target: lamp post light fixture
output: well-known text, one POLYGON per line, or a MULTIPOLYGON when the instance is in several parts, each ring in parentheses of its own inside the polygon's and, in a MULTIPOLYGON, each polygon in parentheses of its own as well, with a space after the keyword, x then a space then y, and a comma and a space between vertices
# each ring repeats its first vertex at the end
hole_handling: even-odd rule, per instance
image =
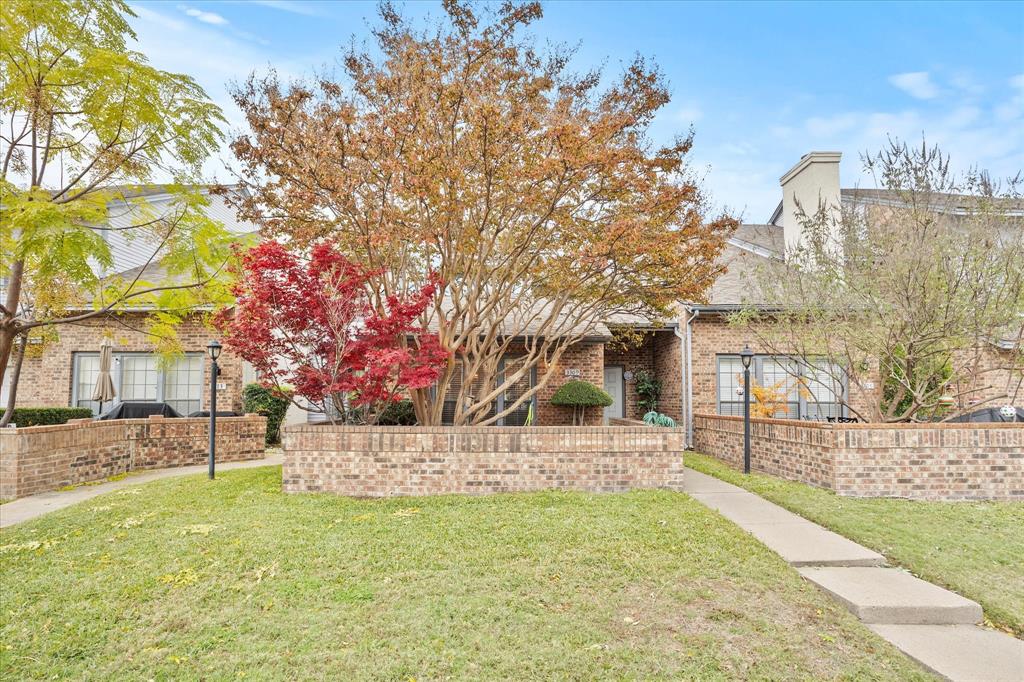
POLYGON ((207 352, 211 359, 210 384, 209 437, 208 472, 209 479, 215 479, 216 416, 217 379, 221 371, 217 362, 222 349, 221 343, 213 339, 207 346, 207 352))
POLYGON ((744 348, 740 353, 741 361, 744 368, 744 384, 743 388, 744 400, 744 473, 749 475, 751 468, 750 420, 750 368, 754 353, 746 344, 744 348))

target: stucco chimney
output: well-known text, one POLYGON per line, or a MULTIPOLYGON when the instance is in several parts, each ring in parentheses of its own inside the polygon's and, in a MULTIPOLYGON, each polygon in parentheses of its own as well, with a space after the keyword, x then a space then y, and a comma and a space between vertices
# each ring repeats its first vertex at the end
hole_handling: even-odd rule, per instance
POLYGON ((813 215, 821 205, 830 210, 838 211, 841 205, 839 171, 841 153, 815 151, 804 155, 797 164, 780 178, 783 195, 782 223, 787 252, 798 244, 802 235, 802 228, 797 216, 799 205, 807 215, 813 215))

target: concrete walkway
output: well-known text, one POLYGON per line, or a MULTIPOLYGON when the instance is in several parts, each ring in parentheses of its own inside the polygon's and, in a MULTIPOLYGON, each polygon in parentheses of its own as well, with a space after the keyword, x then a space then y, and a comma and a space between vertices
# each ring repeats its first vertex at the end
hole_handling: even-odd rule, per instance
POLYGON ((718 512, 751 534, 794 566, 805 577, 849 609, 873 630, 930 671, 949 680, 968 682, 1024 682, 1024 642, 1002 633, 979 627, 983 611, 977 603, 920 579, 903 570, 885 567, 884 557, 736 486, 688 468, 685 473, 684 488, 693 498, 718 512))
MULTIPOLYGON (((208 465, 199 465, 152 470, 129 474, 125 479, 91 485, 82 485, 66 491, 53 491, 17 499, 0 506, 0 528, 11 526, 72 505, 115 490, 161 479, 192 474, 205 473, 208 465)), ((219 471, 277 465, 282 463, 282 453, 278 450, 268 454, 264 459, 218 464, 215 470, 219 471)))

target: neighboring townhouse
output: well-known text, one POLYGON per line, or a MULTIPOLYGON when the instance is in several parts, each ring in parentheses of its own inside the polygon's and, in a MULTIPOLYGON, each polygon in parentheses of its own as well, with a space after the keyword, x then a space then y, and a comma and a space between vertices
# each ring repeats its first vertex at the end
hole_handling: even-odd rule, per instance
MULTIPOLYGON (((796 205, 815 206, 819 200, 871 206, 891 205, 897 199, 888 192, 840 189, 838 152, 811 152, 781 178, 782 201, 766 224, 744 224, 732 235, 721 257, 725 270, 710 289, 705 303, 679 305, 678 319, 657 326, 631 320, 617 322, 644 331, 640 343, 626 348, 612 341, 616 320, 598 326, 583 339, 566 350, 557 365, 542 364, 497 400, 492 409, 499 411, 551 374, 547 384, 530 401, 498 423, 503 426, 523 425, 532 411, 534 425, 571 424, 571 410, 549 404, 551 396, 564 382, 578 378, 603 387, 615 401, 608 409, 590 409, 586 423, 599 424, 615 419, 642 419, 635 382, 640 371, 650 372, 662 383, 659 410, 692 432, 693 413, 740 415, 743 408, 741 351, 748 343, 756 354, 752 368, 753 379, 766 387, 782 382, 791 387, 785 418, 823 420, 850 416, 840 396, 857 407, 869 405, 874 395, 857 395, 855 385, 833 379, 840 371, 765 353, 746 329, 729 323, 729 315, 745 305, 756 304, 770 311, 773 302, 759 300, 747 281, 754 268, 768 260, 785 258, 786 248, 801 238, 796 205), (797 390, 793 375, 802 375, 805 391, 797 390)), ((185 413, 206 408, 210 395, 205 345, 213 335, 197 313, 179 331, 186 354, 166 368, 160 365, 144 332, 146 311, 138 310, 61 328, 59 341, 45 345, 40 355, 26 359, 19 390, 19 405, 77 405, 100 409, 90 398, 98 369, 99 345, 105 337, 113 338, 115 346, 114 382, 120 400, 163 400, 185 413)), ((223 371, 218 383, 218 405, 225 409, 240 411, 242 386, 256 378, 248 365, 225 350, 220 361, 223 371)), ((211 195, 209 211, 232 231, 242 235, 256 231, 255 225, 240 223, 222 197, 211 195)), ((141 266, 147 256, 136 254, 130 244, 113 244, 118 266, 125 270, 141 266)), ((968 405, 987 398, 992 391, 1004 391, 1020 379, 1006 374, 989 387, 964 397, 968 405)), ((994 366, 1009 349, 995 340, 987 355, 994 366)), ((322 420, 323 416, 292 409, 287 421, 322 420)), ((882 390, 879 381, 867 383, 866 390, 882 390)), ((1014 403, 1024 407, 1024 392, 1018 392, 1014 403)), ((518 353, 512 350, 505 363, 514 363, 518 353)), ((448 420, 454 412, 453 403, 444 410, 448 420)), ((150 200, 162 200, 155 189, 150 200)))
MULTIPOLYGON (((91 399, 99 369, 99 346, 108 338, 113 345, 112 377, 117 395, 116 401, 102 405, 104 412, 119 401, 163 401, 183 414, 206 409, 209 403, 209 362, 205 347, 214 336, 204 323, 205 311, 196 311, 177 330, 184 354, 168 364, 160 362, 152 338, 147 334, 148 309, 139 308, 54 327, 59 338, 29 349, 23 363, 17 396, 17 406, 86 406, 98 415, 101 406, 91 399)), ((140 238, 130 238, 123 232, 109 230, 102 233, 110 248, 114 264, 103 275, 134 273, 147 265, 154 251, 153 245, 140 238)), ((245 381, 254 379, 251 370, 237 357, 226 351, 220 359, 221 375, 218 380, 218 410, 242 411, 241 390, 245 381)), ((200 190, 208 199, 207 213, 233 233, 240 235, 254 233, 256 226, 239 221, 223 196, 211 193, 208 187, 200 190)), ((161 185, 140 189, 127 190, 121 195, 130 200, 144 197, 156 214, 163 213, 171 197, 161 185)), ((132 207, 117 200, 108 206, 111 227, 132 225, 132 207)), ((5 384, 0 395, 0 405, 6 405, 8 388, 5 384)))

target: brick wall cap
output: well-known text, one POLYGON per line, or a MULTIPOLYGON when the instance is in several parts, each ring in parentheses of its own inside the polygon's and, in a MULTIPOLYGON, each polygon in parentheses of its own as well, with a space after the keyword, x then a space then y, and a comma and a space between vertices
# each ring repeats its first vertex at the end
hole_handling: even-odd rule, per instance
POLYGON ((683 427, 662 427, 655 429, 649 425, 637 426, 620 426, 616 425, 604 426, 499 426, 370 426, 334 425, 326 424, 297 424, 284 427, 281 431, 288 434, 307 433, 367 433, 390 434, 508 434, 542 435, 547 434, 604 434, 608 435, 638 432, 648 433, 653 430, 666 433, 685 433, 683 427))
MULTIPOLYGON (((818 422, 790 419, 758 418, 750 417, 751 423, 771 424, 833 430, 880 430, 961 429, 967 430, 982 429, 1013 429, 1024 428, 1024 424, 1009 422, 1005 423, 993 422, 964 422, 958 423, 942 422, 920 423, 838 423, 818 422)), ((743 416, 719 415, 700 413, 694 413, 694 419, 702 418, 706 419, 739 422, 743 421, 743 416)))

